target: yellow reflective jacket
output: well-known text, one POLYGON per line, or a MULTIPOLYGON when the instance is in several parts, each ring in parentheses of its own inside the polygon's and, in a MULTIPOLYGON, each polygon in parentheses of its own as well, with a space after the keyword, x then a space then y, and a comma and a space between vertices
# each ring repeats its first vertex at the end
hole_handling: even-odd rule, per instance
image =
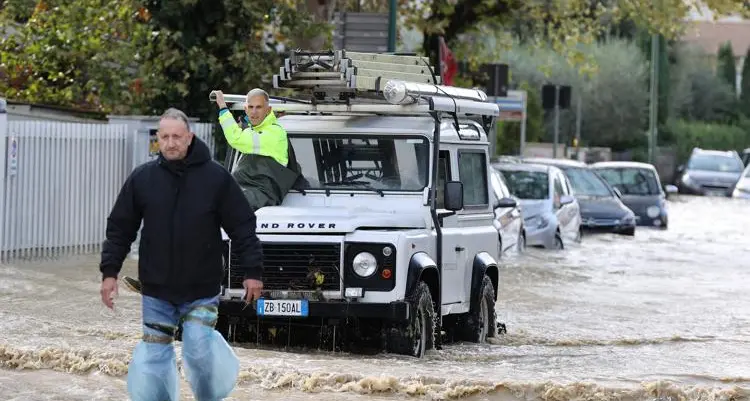
POLYGON ((228 144, 241 153, 246 154, 252 154, 270 157, 286 168, 289 160, 288 155, 288 143, 287 134, 284 128, 278 124, 275 114, 271 111, 259 125, 254 127, 249 127, 243 130, 237 123, 229 110, 225 109, 220 111, 219 121, 228 144))

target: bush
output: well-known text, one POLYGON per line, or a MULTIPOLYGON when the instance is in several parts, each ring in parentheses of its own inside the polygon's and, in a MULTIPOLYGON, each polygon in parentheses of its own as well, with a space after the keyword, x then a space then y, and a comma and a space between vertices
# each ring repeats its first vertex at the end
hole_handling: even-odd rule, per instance
POLYGON ((676 49, 677 66, 672 77, 672 87, 670 101, 673 115, 679 116, 678 118, 691 121, 701 121, 719 123, 736 123, 739 115, 738 104, 734 89, 722 78, 715 73, 710 61, 694 46, 683 45, 676 49))
POLYGON ((668 132, 664 132, 665 136, 671 137, 673 144, 677 153, 677 159, 678 163, 683 163, 688 157, 694 147, 706 149, 727 150, 735 150, 739 152, 750 146, 750 123, 746 119, 742 125, 730 125, 713 123, 695 122, 680 120, 675 120, 668 123, 664 128, 668 132))

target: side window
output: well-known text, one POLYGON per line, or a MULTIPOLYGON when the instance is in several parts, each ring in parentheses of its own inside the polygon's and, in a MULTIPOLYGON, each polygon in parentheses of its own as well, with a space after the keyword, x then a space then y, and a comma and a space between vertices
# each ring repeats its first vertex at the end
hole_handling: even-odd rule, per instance
POLYGON ((490 176, 491 182, 491 189, 496 200, 500 199, 504 197, 500 175, 500 174, 495 172, 491 172, 490 176))
POLYGON ((437 208, 439 209, 444 208, 444 190, 446 181, 449 181, 451 176, 451 170, 450 155, 448 151, 439 151, 438 166, 438 185, 436 190, 437 194, 437 208))
POLYGON ((568 177, 564 174, 563 173, 560 177, 562 181, 563 185, 563 192, 565 195, 569 195, 573 192, 572 191, 568 177))
POLYGON ((558 202, 561 196, 565 195, 564 194, 563 186, 561 182, 561 178, 559 175, 555 174, 553 179, 554 187, 554 198, 555 202, 558 202))
POLYGON ((463 184, 463 189, 464 205, 468 207, 473 206, 485 206, 489 204, 488 199, 487 182, 486 157, 485 153, 464 151, 460 151, 458 163, 460 180, 463 184))
POLYGON ((501 184, 502 196, 505 197, 512 197, 507 183, 504 178, 502 174, 498 173, 497 174, 501 184))

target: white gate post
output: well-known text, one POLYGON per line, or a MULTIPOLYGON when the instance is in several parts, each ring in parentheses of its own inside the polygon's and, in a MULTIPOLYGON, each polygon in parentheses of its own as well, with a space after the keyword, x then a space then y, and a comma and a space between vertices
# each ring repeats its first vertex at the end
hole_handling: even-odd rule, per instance
POLYGON ((2 162, 0 162, 0 261, 4 260, 4 256, 5 251, 4 247, 6 242, 5 233, 7 232, 6 225, 7 223, 5 219, 6 213, 5 205, 6 193, 6 181, 7 149, 6 145, 8 138, 7 104, 6 99, 0 97, 0 152, 2 162))

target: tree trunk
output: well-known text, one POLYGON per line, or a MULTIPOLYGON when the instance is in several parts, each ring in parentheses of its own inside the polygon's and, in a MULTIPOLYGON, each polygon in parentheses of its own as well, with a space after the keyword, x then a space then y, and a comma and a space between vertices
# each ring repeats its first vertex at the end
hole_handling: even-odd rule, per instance
MULTIPOLYGON (((336 7, 336 0, 305 0, 300 3, 300 12, 305 12, 310 14, 314 22, 319 23, 329 23, 333 20, 334 11, 336 7)), ((323 47, 326 45, 327 35, 325 32, 318 35, 310 37, 299 37, 295 38, 296 47, 304 50, 313 51, 318 51, 327 50, 323 47)))

